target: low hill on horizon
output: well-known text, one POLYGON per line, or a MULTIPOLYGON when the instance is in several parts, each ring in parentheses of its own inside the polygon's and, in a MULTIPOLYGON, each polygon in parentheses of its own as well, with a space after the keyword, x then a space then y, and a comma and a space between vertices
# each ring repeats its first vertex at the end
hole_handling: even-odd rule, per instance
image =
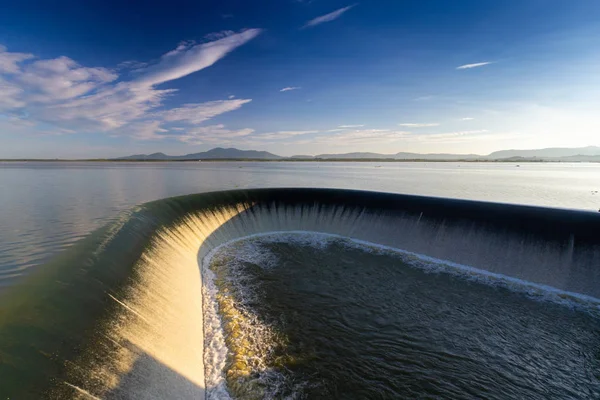
POLYGON ((557 158, 579 156, 596 156, 600 155, 600 147, 594 146, 585 146, 587 147, 573 148, 549 148, 525 150, 503 150, 494 152, 487 156, 490 158, 499 159, 503 158, 518 157, 530 158, 534 157, 541 158, 557 158))
POLYGON ((140 154, 117 158, 113 160, 161 161, 234 159, 241 160, 297 160, 301 159, 310 160, 356 160, 367 159, 424 160, 451 161, 456 160, 483 160, 487 161, 498 160, 549 161, 600 161, 600 147, 593 146, 576 148, 554 148, 523 150, 503 150, 494 152, 488 155, 467 154, 419 153, 400 152, 395 154, 385 154, 366 152, 357 152, 336 154, 302 155, 297 155, 290 157, 284 157, 266 151, 250 150, 241 150, 234 148, 214 148, 208 151, 178 156, 170 156, 161 152, 150 154, 140 154))
POLYGON ((282 159, 283 157, 264 151, 250 150, 241 150, 234 148, 225 148, 217 147, 205 152, 193 153, 180 156, 170 156, 163 153, 155 153, 148 155, 141 154, 118 158, 116 160, 177 160, 228 159, 242 159, 265 160, 273 160, 282 159))

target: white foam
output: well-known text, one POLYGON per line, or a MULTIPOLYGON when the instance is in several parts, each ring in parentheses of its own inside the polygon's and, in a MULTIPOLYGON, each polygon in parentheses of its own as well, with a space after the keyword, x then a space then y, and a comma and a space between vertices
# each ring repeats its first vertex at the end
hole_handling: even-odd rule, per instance
POLYGON ((214 249, 203 259, 201 267, 202 271, 203 289, 202 289, 204 309, 203 311, 204 327, 204 355, 206 394, 206 399, 218 399, 227 400, 231 399, 226 387, 225 377, 223 373, 225 368, 228 351, 225 341, 221 318, 218 312, 218 305, 216 297, 218 292, 215 282, 215 274, 211 271, 210 266, 213 258, 225 244, 214 249))

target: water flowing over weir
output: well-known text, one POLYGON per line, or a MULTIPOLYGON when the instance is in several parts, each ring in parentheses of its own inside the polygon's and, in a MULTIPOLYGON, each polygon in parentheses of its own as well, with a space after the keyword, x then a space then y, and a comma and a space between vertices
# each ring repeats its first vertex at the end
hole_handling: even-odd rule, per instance
POLYGON ((201 272, 198 262, 218 246, 236 239, 267 232, 308 231, 338 235, 402 250, 504 276, 551 288, 560 297, 600 298, 600 214, 595 213, 345 190, 309 189, 264 189, 208 193, 161 200, 137 207, 119 221, 94 233, 0 296, 0 394, 8 398, 115 398, 202 398, 214 383, 205 379, 205 370, 210 377, 211 359, 205 360, 201 272))

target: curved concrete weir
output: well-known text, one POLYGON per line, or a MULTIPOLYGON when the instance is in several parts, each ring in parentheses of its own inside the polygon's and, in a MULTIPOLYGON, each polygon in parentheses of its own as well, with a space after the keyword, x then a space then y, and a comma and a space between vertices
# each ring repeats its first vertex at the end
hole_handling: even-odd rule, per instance
POLYGON ((0 300, 0 394, 9 398, 179 398, 202 398, 214 382, 205 381, 205 372, 216 367, 205 357, 203 323, 202 284, 199 261, 221 244, 255 234, 284 231, 312 231, 349 237, 475 268, 480 272, 498 274, 554 290, 562 296, 600 298, 600 214, 585 212, 357 191, 317 189, 264 189, 208 193, 167 199, 139 206, 119 221, 96 232, 4 293, 0 300))

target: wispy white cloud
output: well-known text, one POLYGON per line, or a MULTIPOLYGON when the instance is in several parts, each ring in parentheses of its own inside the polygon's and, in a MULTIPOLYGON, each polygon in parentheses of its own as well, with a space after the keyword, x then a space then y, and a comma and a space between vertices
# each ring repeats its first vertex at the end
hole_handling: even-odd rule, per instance
POLYGON ((409 128, 418 128, 431 127, 435 127, 441 125, 438 123, 401 123, 403 124, 398 124, 399 126, 409 128))
POLYGON ((471 117, 470 117, 465 117, 460 120, 465 121, 470 121, 475 119, 471 117))
POLYGON ((228 97, 229 99, 233 99, 237 96, 233 95, 229 95, 228 97))
POLYGON ((68 57, 60 57, 52 60, 38 60, 25 66, 13 76, 14 81, 19 84, 27 93, 27 102, 44 103, 50 103, 79 97, 101 87, 105 84, 116 80, 119 76, 106 68, 93 68, 83 67, 68 57))
MULTIPOLYGON (((186 105, 168 110, 160 110, 166 98, 176 93, 175 89, 156 89, 156 85, 182 77, 210 66, 230 52, 258 35, 261 30, 251 29, 239 33, 225 32, 219 33, 220 38, 208 43, 198 44, 183 41, 176 49, 165 54, 154 65, 141 69, 132 80, 123 80, 115 70, 99 67, 86 67, 65 56, 52 59, 37 59, 31 54, 12 52, 0 45, 0 114, 10 117, 27 115, 26 119, 36 125, 31 128, 36 132, 54 130, 58 132, 106 132, 114 136, 126 135, 140 139, 156 139, 169 131, 163 126, 174 122, 190 125, 196 125, 223 113, 236 110, 251 99, 233 99, 186 105)), ((132 61, 122 64, 119 68, 135 68, 142 65, 132 61)))
MULTIPOLYGON (((297 134, 289 135, 282 135, 280 139, 285 139, 285 143, 292 145, 304 145, 340 147, 393 145, 410 144, 422 144, 467 143, 471 141, 481 141, 494 136, 487 130, 470 130, 430 134, 418 134, 406 131, 389 129, 338 129, 334 130, 320 131, 297 131, 297 134), (312 134, 306 137, 302 134, 312 134)), ((274 134, 255 134, 245 138, 249 144, 260 144, 261 137, 265 139, 276 139, 274 134)))
POLYGON ((5 110, 17 109, 25 106, 26 104, 22 99, 23 89, 19 86, 9 82, 5 81, 0 75, 0 111, 5 110))
POLYGON ((486 133, 489 131, 484 129, 482 130, 477 130, 461 131, 446 133, 434 134, 426 135, 429 137, 435 138, 454 137, 470 135, 477 134, 486 133))
POLYGON ((7 115, 9 116, 1 116, 0 118, 0 122, 4 124, 6 124, 2 126, 21 127, 31 127, 35 126, 35 122, 30 121, 21 116, 11 115, 7 115))
POLYGON ((337 128, 343 128, 341 129, 350 128, 360 128, 365 126, 361 124, 362 125, 341 125, 337 128))
POLYGON ((444 133, 435 134, 417 135, 412 135, 409 139, 418 141, 431 142, 454 142, 474 140, 474 139, 483 135, 487 136, 489 133, 489 131, 484 129, 482 130, 478 130, 460 131, 444 133))
POLYGON ((90 131, 108 132, 114 129, 123 127, 137 120, 150 117, 150 112, 162 105, 162 101, 176 91, 171 89, 159 90, 149 87, 133 87, 127 82, 121 82, 114 86, 99 89, 94 93, 63 101, 49 104, 44 107, 36 107, 34 103, 26 108, 34 118, 41 122, 52 123, 57 126, 66 126, 81 132, 90 131))
POLYGON ((385 129, 338 129, 332 130, 308 130, 286 131, 257 133, 241 136, 235 138, 235 143, 250 146, 264 147, 266 145, 276 143, 279 145, 288 145, 292 146, 297 145, 331 146, 336 148, 355 145, 376 145, 397 143, 412 134, 408 132, 385 129))
POLYGON ((280 92, 285 92, 294 90, 298 90, 302 88, 300 87, 285 87, 281 89, 280 92))
POLYGON ((213 144, 217 143, 224 144, 229 143, 233 140, 245 137, 252 134, 254 130, 249 128, 236 130, 227 129, 224 125, 220 124, 201 127, 196 127, 186 130, 185 134, 176 136, 176 140, 190 144, 200 144, 209 143, 213 144))
POLYGON ((456 68, 458 70, 468 69, 480 67, 488 65, 494 63, 492 62, 482 62, 478 63, 468 64, 462 65, 456 68))
POLYGON ((320 16, 313 19, 307 22, 303 27, 304 28, 315 26, 323 23, 332 21, 338 18, 346 12, 356 6, 356 4, 351 5, 334 11, 325 15, 320 16))
POLYGON ((175 108, 161 112, 155 114, 163 120, 169 122, 182 121, 187 123, 196 125, 222 114, 239 109, 243 105, 251 102, 251 99, 235 99, 233 100, 221 100, 202 103, 186 104, 181 107, 175 108))
POLYGON ((318 133, 320 131, 314 130, 307 130, 303 131, 285 131, 271 132, 256 134, 254 139, 261 140, 276 140, 287 139, 303 135, 318 133))
POLYGON ((236 34, 232 34, 211 42, 191 46, 187 43, 183 43, 174 50, 163 55, 158 63, 147 68, 141 76, 136 80, 138 84, 151 86, 163 83, 180 78, 208 67, 212 65, 233 50, 258 36, 262 31, 259 29, 249 29, 236 34))
POLYGON ((6 46, 0 45, 0 73, 11 74, 17 73, 20 69, 18 64, 24 61, 35 57, 32 54, 24 53, 7 52, 6 46))
POLYGON ((164 138, 163 134, 169 131, 161 127, 161 121, 136 121, 127 126, 128 132, 115 132, 116 135, 122 134, 123 135, 127 135, 139 140, 163 140, 164 138))
POLYGON ((409 132, 384 129, 355 129, 353 130, 345 130, 338 133, 328 134, 323 134, 311 139, 311 143, 326 145, 334 145, 341 146, 362 144, 369 145, 373 145, 397 142, 410 134, 409 132))

